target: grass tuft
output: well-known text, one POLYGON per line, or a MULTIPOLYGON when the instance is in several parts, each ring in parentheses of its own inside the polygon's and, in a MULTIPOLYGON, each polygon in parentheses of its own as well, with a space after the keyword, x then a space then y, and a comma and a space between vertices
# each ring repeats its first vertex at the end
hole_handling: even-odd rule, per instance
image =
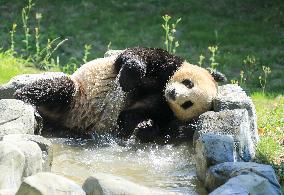
POLYGON ((38 73, 43 72, 39 70, 34 68, 33 64, 32 64, 26 60, 12 56, 11 53, 7 52, 0 52, 0 83, 5 83, 7 82, 13 77, 20 74, 34 73, 38 73))
POLYGON ((258 125, 260 136, 260 141, 257 146, 257 161, 262 163, 269 164, 273 166, 279 178, 280 182, 284 187, 284 115, 283 117, 284 109, 284 96, 282 95, 273 94, 268 96, 261 93, 253 93, 252 97, 255 104, 258 118, 258 125))

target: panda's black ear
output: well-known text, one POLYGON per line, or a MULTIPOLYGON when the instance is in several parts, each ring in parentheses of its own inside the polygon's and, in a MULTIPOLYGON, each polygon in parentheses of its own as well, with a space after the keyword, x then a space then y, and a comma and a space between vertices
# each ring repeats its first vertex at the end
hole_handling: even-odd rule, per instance
POLYGON ((226 76, 220 72, 218 72, 218 71, 211 68, 206 68, 212 76, 216 82, 226 82, 227 80, 226 76))

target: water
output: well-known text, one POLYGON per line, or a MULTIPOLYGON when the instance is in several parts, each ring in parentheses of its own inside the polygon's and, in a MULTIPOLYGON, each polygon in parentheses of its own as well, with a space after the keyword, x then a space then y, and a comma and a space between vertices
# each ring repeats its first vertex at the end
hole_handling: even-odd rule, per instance
POLYGON ((58 173, 67 177, 75 181, 81 185, 87 177, 95 173, 106 173, 115 175, 144 186, 162 189, 171 192, 178 192, 184 194, 207 194, 205 190, 197 179, 193 162, 192 147, 190 144, 182 143, 175 145, 139 144, 131 142, 127 143, 126 142, 117 144, 114 140, 108 140, 99 143, 89 140, 62 138, 54 138, 52 141, 54 145, 54 151, 52 172, 58 173))

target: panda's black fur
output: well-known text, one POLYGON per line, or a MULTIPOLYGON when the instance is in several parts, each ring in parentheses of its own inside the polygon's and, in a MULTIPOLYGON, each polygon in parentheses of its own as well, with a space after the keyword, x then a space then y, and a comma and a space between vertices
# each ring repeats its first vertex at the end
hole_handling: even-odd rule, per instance
POLYGON ((168 123, 175 117, 169 107, 163 94, 165 86, 168 80, 181 65, 184 61, 184 59, 170 54, 165 50, 154 48, 145 48, 137 47, 125 50, 122 54, 119 55, 115 63, 116 70, 120 70, 119 82, 123 91, 129 92, 128 103, 126 107, 121 113, 118 119, 119 129, 119 134, 123 137, 128 137, 135 131, 138 138, 143 141, 151 141, 158 136, 162 136, 166 131, 168 123))
POLYGON ((120 72, 120 76, 119 81, 124 91, 137 90, 144 90, 144 92, 149 93, 162 92, 163 89, 170 76, 179 68, 184 61, 184 59, 173 55, 162 49, 156 48, 148 48, 136 47, 125 50, 122 54, 121 53, 118 57, 115 63, 116 70, 120 72))
POLYGON ((21 93, 19 93, 19 91, 15 94, 15 98, 20 99, 21 99, 26 102, 28 102, 32 104, 37 104, 38 106, 43 105, 50 107, 55 107, 61 109, 67 108, 72 99, 72 95, 75 91, 75 86, 73 82, 69 77, 65 76, 63 76, 63 77, 51 79, 41 80, 35 81, 32 85, 32 89, 30 85, 25 86, 21 89, 21 93))

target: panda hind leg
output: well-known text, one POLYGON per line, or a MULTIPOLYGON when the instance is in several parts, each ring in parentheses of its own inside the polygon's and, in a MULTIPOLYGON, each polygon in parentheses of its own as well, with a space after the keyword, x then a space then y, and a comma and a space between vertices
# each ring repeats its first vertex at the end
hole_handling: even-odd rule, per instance
POLYGON ((41 79, 34 82, 26 85, 15 92, 14 95, 15 98, 31 104, 41 109, 45 112, 52 112, 56 110, 59 111, 65 110, 69 105, 71 103, 72 97, 75 91, 75 85, 73 81, 67 76, 63 76, 61 77, 51 78, 45 79, 41 79))

